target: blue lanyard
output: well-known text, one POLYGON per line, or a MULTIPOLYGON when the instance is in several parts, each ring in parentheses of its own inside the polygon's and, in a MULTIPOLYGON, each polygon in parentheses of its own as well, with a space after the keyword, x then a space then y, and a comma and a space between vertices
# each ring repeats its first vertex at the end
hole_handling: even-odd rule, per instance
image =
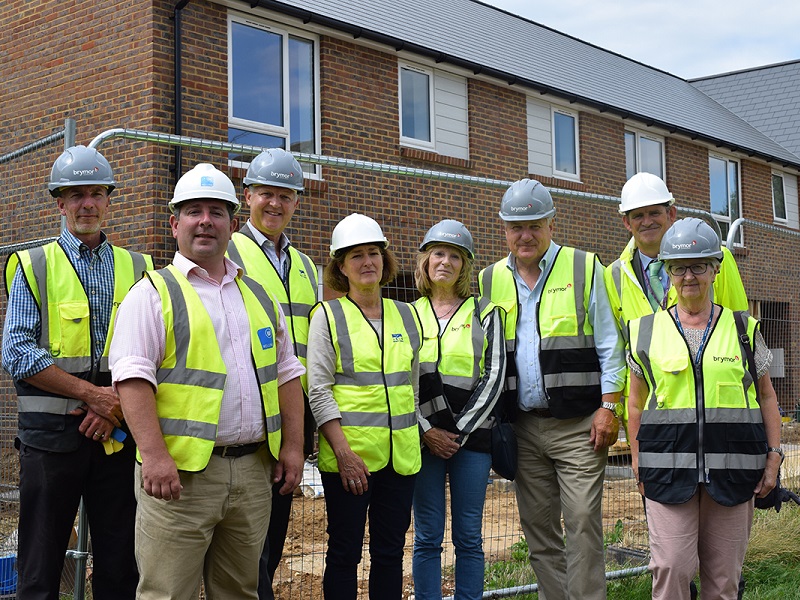
MULTIPOLYGON (((714 306, 712 303, 712 308, 697 352, 695 360, 695 364, 699 365, 701 360, 703 351, 709 334, 714 313, 714 306)), ((675 308, 675 321, 680 333, 685 338, 684 330, 680 321, 678 305, 675 308)))

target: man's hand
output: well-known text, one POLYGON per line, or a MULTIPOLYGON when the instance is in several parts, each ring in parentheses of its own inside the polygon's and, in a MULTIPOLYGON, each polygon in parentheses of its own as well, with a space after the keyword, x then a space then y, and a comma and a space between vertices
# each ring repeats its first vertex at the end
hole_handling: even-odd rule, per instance
POLYGON ((620 423, 610 410, 603 408, 598 408, 595 413, 592 424, 590 438, 589 442, 594 445, 594 451, 600 451, 614 444, 618 437, 620 423))
POLYGON ((285 480, 279 491, 280 494, 285 495, 292 494, 294 490, 300 483, 302 479, 304 463, 304 456, 302 450, 294 447, 285 447, 280 450, 279 460, 274 471, 274 483, 285 480))
POLYGON ((75 415, 86 414, 79 427, 79 431, 86 437, 99 442, 102 442, 108 439, 114 429, 115 425, 108 420, 103 418, 90 408, 85 410, 78 408, 69 413, 75 415))
POLYGON ((460 449, 460 445, 455 441, 459 435, 437 427, 433 427, 423 434, 422 440, 433 455, 446 460, 450 458, 460 449))
POLYGON ((142 472, 144 491, 149 495, 157 499, 170 500, 179 500, 182 487, 175 462, 167 452, 164 456, 142 458, 142 472))
POLYGON ((118 395, 114 391, 111 387, 102 387, 92 386, 90 393, 83 398, 84 402, 98 415, 111 422, 113 426, 120 426, 123 419, 123 414, 118 395))

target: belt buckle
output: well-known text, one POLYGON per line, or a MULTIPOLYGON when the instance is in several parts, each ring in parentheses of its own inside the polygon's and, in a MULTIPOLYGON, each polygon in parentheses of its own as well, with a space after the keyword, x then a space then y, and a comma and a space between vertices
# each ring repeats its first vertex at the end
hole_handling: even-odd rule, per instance
POLYGON ((220 455, 220 456, 224 458, 227 457, 228 453, 229 450, 234 451, 232 450, 237 449, 241 447, 240 445, 227 445, 229 446, 224 446, 220 455))

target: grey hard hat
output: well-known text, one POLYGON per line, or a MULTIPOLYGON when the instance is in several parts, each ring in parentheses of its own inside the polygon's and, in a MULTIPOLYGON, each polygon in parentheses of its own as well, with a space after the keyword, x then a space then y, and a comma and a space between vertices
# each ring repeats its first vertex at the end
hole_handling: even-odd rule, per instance
POLYGON ((67 149, 57 158, 52 167, 48 188, 52 196, 57 197, 61 188, 83 185, 101 185, 106 187, 109 193, 116 187, 111 167, 107 160, 94 148, 88 148, 82 145, 77 145, 67 149))
POLYGON ((691 217, 678 220, 666 231, 661 241, 659 256, 659 260, 671 260, 693 258, 715 258, 722 261, 723 255, 719 237, 711 226, 701 219, 691 217))
POLYGON ((302 192, 304 188, 304 178, 301 166, 291 153, 279 148, 272 148, 262 152, 251 161, 243 181, 245 186, 254 185, 267 185, 291 189, 302 192))
POLYGON ((506 221, 522 221, 537 220, 552 217, 556 212, 551 195, 545 186, 535 180, 526 178, 513 183, 504 194, 499 213, 500 218, 506 221))
POLYGON ((470 258, 474 260, 474 247, 472 235, 466 227, 459 221, 450 219, 441 221, 430 228, 425 235, 419 249, 421 251, 431 244, 443 243, 459 247, 465 250, 470 258))

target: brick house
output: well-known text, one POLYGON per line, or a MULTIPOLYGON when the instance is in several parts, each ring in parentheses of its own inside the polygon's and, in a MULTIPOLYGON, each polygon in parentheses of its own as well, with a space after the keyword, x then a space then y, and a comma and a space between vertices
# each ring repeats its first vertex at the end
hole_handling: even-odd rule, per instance
MULTIPOLYGON (((644 169, 663 176, 681 206, 714 212, 724 235, 738 216, 797 231, 800 150, 786 147, 704 93, 703 87, 473 0, 285 0, 158 0, 95 4, 76 1, 8 0, 0 9, 0 52, 4 89, 0 104, 0 135, 5 153, 59 129, 67 116, 77 120, 77 142, 87 144, 103 130, 120 127, 262 146, 281 146, 294 151, 507 180, 533 176, 552 188, 616 196, 629 175, 644 169), (783 198, 775 198, 775 176, 781 178, 783 198)), ((396 293, 412 286, 413 258, 424 231, 440 218, 459 218, 474 232, 479 269, 506 253, 497 211, 502 189, 308 164, 306 190, 289 232, 292 242, 324 266, 333 225, 352 211, 365 212, 380 221, 404 269, 396 293)), ((167 228, 167 205, 175 179, 199 161, 212 162, 240 182, 247 156, 116 139, 100 148, 116 170, 118 185, 107 226, 114 242, 153 254, 159 267, 169 261, 175 246, 167 228)), ((793 288, 787 296, 786 275, 797 273, 790 260, 800 247, 800 237, 745 226, 735 249, 747 290, 763 317, 781 323, 767 342, 783 349, 787 376, 776 384, 786 409, 800 397, 800 382, 787 371, 800 362, 800 300, 793 288)), ((53 146, 0 166, 2 245, 57 235, 60 219, 44 182, 61 146, 53 146)), ((606 264, 615 259, 628 239, 614 205, 557 195, 556 241, 598 252, 606 264)))

